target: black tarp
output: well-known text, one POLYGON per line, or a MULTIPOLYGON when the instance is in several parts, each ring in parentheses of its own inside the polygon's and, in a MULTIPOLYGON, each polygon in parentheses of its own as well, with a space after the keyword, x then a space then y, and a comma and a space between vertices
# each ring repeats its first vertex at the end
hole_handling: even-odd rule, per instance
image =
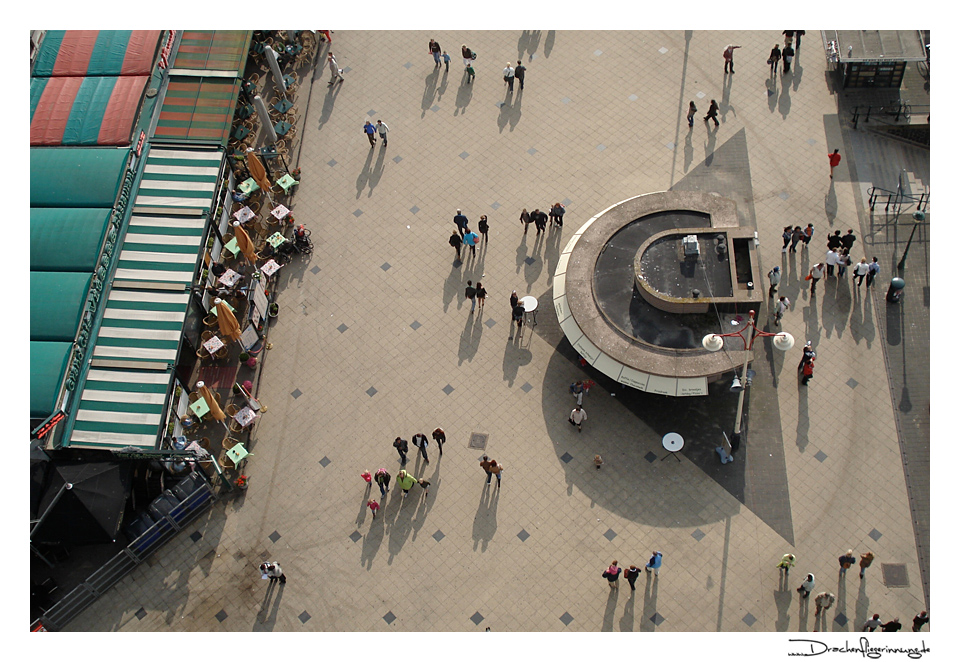
POLYGON ((55 461, 50 463, 47 484, 34 518, 44 520, 30 538, 35 543, 61 543, 67 545, 78 545, 108 543, 116 539, 122 522, 125 506, 131 490, 131 475, 132 463, 128 461, 83 462, 79 461, 55 461), (72 484, 72 489, 63 490, 67 483, 72 484), (63 495, 55 499, 62 489, 63 495))

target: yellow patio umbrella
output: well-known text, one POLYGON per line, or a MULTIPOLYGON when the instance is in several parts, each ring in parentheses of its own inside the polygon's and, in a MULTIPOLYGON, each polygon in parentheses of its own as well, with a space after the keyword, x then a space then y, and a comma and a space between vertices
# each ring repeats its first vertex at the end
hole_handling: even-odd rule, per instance
POLYGON ((266 195, 268 194, 272 186, 267 176, 265 168, 251 147, 247 153, 247 164, 249 173, 266 195))
POLYGON ((234 221, 234 233, 237 245, 244 255, 252 265, 256 266, 256 254, 254 248, 253 242, 239 221, 234 221))
POLYGON ((200 394, 206 402, 214 419, 220 422, 224 421, 226 417, 225 413, 221 409, 210 389, 201 381, 197 381, 197 387, 200 394))
POLYGON ((235 316, 232 312, 220 298, 216 298, 214 302, 217 312, 217 319, 220 332, 223 337, 233 340, 239 340, 241 336, 241 331, 235 316))

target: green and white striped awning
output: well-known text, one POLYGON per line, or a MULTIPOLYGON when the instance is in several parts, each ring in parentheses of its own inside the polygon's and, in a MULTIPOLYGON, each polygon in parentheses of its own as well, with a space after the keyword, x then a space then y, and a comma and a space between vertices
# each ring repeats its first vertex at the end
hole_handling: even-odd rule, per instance
POLYGON ((210 210, 217 184, 223 152, 219 150, 197 150, 152 148, 148 154, 134 207, 134 213, 139 208, 158 208, 161 213, 164 209, 187 214, 204 215, 210 210))
POLYGON ((87 375, 70 440, 70 446, 89 446, 104 448, 133 446, 152 448, 156 446, 162 428, 165 400, 172 374, 165 372, 149 373, 107 369, 90 369, 87 375))
POLYGON ((118 361, 145 363, 142 367, 146 369, 166 369, 167 364, 175 364, 190 293, 140 291, 115 289, 110 292, 93 352, 93 360, 118 361))

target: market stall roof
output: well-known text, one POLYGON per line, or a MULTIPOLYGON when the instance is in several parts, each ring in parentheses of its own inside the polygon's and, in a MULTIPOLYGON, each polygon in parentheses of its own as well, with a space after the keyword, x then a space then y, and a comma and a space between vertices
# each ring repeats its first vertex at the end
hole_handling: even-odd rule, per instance
POLYGON ((112 210, 101 208, 32 208, 30 212, 30 268, 34 271, 54 272, 58 271, 93 272, 97 263, 112 210))
POLYGON ((64 272, 48 272, 32 271, 30 275, 30 338, 34 341, 54 341, 71 342, 75 339, 83 311, 83 307, 92 277, 92 273, 64 272))
POLYGON ((837 46, 840 60, 844 62, 873 61, 921 61, 926 59, 926 51, 919 30, 825 30, 823 33, 826 45, 835 40, 837 46))
POLYGON ((129 145, 146 85, 150 79, 146 76, 104 77, 35 77, 31 79, 31 104, 30 145, 129 145))
POLYGON ((150 75, 157 56, 162 30, 49 30, 46 34, 36 58, 32 76, 63 76, 150 75))
POLYGON ((63 379, 72 346, 72 342, 42 342, 30 341, 30 419, 43 419, 52 414, 63 379))
POLYGON ((185 69, 215 71, 231 71, 241 76, 252 39, 252 32, 240 30, 223 30, 201 31, 185 30, 182 35, 172 69, 185 69))
POLYGON ((226 145, 230 138, 233 118, 240 88, 240 81, 236 78, 219 78, 184 76, 171 76, 153 136, 154 140, 166 142, 190 142, 226 145))
POLYGON ((106 147, 92 148, 77 148, 60 147, 56 148, 30 148, 30 207, 112 207, 117 197, 117 193, 122 182, 130 150, 106 147))

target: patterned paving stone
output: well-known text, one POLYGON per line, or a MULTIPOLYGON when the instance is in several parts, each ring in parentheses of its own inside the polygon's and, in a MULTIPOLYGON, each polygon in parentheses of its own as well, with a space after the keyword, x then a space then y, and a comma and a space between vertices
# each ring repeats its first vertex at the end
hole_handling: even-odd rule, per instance
POLYGON ((297 399, 302 395, 302 391, 298 388, 291 392, 291 396, 295 399, 297 399))
POLYGON ((822 463, 828 456, 822 451, 818 451, 814 456, 815 459, 822 463))
POLYGON ((696 540, 699 542, 706 536, 706 534, 698 528, 696 530, 692 532, 691 536, 696 540))
POLYGON ((393 613, 392 611, 388 611, 382 618, 388 625, 393 623, 396 619, 397 618, 393 613))
POLYGON ((440 542, 445 536, 442 531, 438 529, 432 536, 437 542, 440 542))
POLYGON ((349 328, 346 324, 342 323, 337 328, 337 329, 340 333, 344 333, 349 328))
POLYGON ((500 203, 495 201, 490 205, 492 209, 497 210, 502 206, 500 203))
POLYGON ((135 612, 135 616, 136 616, 138 620, 141 620, 147 615, 147 611, 142 607, 135 612))
POLYGON ((328 457, 324 456, 318 463, 323 467, 325 468, 332 462, 328 457))
POLYGON ((567 626, 575 619, 569 613, 565 611, 559 618, 564 625, 567 626))
POLYGON ((413 214, 417 214, 420 210, 420 208, 419 207, 415 205, 416 206, 411 207, 410 210, 413 214))
POLYGON ((877 541, 884 535, 875 528, 868 533, 868 536, 876 542, 877 541))
POLYGON ((314 267, 310 269, 311 273, 316 274, 320 272, 321 270, 319 266, 314 266, 314 267))
POLYGON ((358 218, 365 213, 360 209, 356 209, 353 213, 354 216, 358 218))
POLYGON ((398 155, 392 159, 392 160, 394 163, 399 164, 403 159, 404 158, 398 155))
POLYGON ((530 536, 530 534, 524 529, 522 529, 517 535, 518 538, 523 542, 525 542, 530 536))
POLYGON ((748 612, 743 618, 742 621, 748 626, 752 627, 757 620, 752 614, 748 612))
POLYGON ((409 326, 415 331, 422 327, 422 324, 415 320, 415 321, 410 324, 409 326))
POLYGON ((198 531, 193 532, 189 537, 195 543, 202 539, 202 534, 198 531))
POLYGON ((613 529, 608 529, 603 535, 607 540, 612 542, 613 539, 617 537, 617 533, 612 530, 613 529))
POLYGON ((449 384, 446 385, 446 386, 441 389, 446 395, 450 395, 455 389, 449 384))
POLYGON ((371 386, 370 388, 366 390, 367 395, 371 397, 372 397, 378 392, 376 388, 371 386))
POLYGON ((227 612, 225 610, 221 609, 215 616, 215 617, 218 621, 222 623, 228 616, 227 612))
POLYGON ((650 463, 652 463, 657 460, 658 457, 654 452, 650 451, 645 455, 644 454, 644 459, 648 461, 650 463))
POLYGON ((484 619, 478 610, 471 616, 469 620, 471 620, 475 625, 479 625, 484 619))
POLYGON ((379 267, 385 272, 389 270, 392 266, 390 263, 386 262, 379 267))
POLYGON ((837 625, 841 627, 845 627, 849 620, 843 612, 838 612, 834 618, 834 622, 838 624, 837 625))
POLYGON ((338 162, 334 159, 331 159, 328 163, 327 161, 327 165, 331 167, 335 166, 337 163, 338 162))
POLYGON ((533 389, 533 387, 529 382, 525 382, 520 388, 522 390, 526 393, 530 393, 528 392, 533 389))
POLYGON ((348 537, 355 543, 359 541, 363 537, 361 533, 357 530, 353 531, 348 537))
POLYGON ((573 458, 573 456, 568 453, 564 453, 559 459, 565 463, 569 463, 573 458))
POLYGON ((658 626, 662 624, 666 619, 656 611, 650 619, 654 624, 658 626))
POLYGON ((309 619, 310 621, 311 616, 305 609, 298 617, 301 623, 305 624, 309 619))
POLYGON ((493 319, 491 318, 487 318, 489 319, 485 320, 484 325, 488 327, 488 328, 492 328, 497 322, 493 319))
POLYGON ((851 378, 847 380, 846 384, 851 388, 855 388, 860 384, 856 380, 851 377, 851 378))
POLYGON ((279 532, 275 530, 275 531, 271 533, 268 537, 271 541, 271 542, 275 543, 282 537, 279 533, 279 532))

